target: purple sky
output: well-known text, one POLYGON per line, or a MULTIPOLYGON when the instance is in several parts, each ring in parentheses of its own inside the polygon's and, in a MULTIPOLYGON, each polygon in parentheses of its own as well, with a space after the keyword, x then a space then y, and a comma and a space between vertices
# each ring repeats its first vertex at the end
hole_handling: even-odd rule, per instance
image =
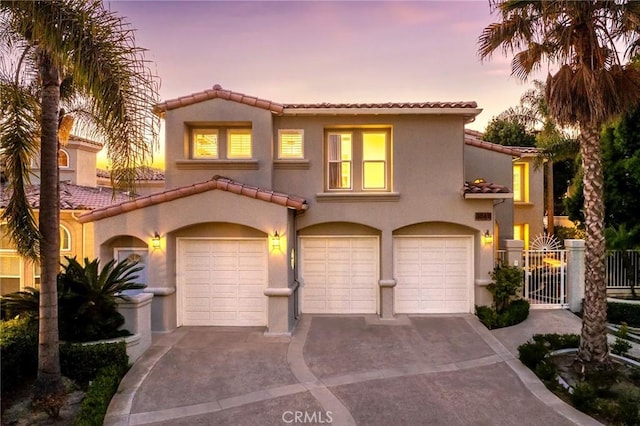
POLYGON ((484 110, 468 128, 482 131, 493 116, 518 103, 520 95, 530 86, 510 76, 510 60, 497 55, 482 64, 477 55, 477 40, 483 28, 497 19, 490 14, 488 0, 466 1, 339 1, 281 1, 105 1, 105 6, 124 17, 136 31, 137 45, 148 49, 147 58, 155 63, 157 75, 161 78, 160 99, 166 100, 211 88, 216 82, 224 88, 282 103, 310 102, 475 101, 484 110))

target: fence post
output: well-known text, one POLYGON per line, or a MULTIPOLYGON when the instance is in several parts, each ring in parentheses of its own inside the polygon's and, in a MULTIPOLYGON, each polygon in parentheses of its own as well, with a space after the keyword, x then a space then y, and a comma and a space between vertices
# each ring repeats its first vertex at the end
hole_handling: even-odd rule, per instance
POLYGON ((585 268, 585 241, 577 239, 568 239, 563 241, 567 251, 567 301, 569 305, 569 309, 573 312, 579 312, 582 308, 582 303, 584 296, 585 268))
POLYGON ((523 263, 523 259, 524 241, 520 240, 505 240, 506 258, 506 262, 508 265, 515 266, 524 267, 523 263))

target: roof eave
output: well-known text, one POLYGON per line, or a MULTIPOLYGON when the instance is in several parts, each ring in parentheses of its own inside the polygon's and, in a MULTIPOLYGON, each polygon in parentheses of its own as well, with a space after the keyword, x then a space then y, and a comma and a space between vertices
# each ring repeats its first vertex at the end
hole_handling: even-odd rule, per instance
POLYGON ((460 115, 464 116, 468 119, 474 119, 483 110, 478 108, 412 108, 408 107, 362 108, 330 107, 309 108, 301 107, 299 108, 286 106, 281 115, 460 115))
POLYGON ((466 199, 513 199, 513 193, 464 193, 463 196, 466 199))

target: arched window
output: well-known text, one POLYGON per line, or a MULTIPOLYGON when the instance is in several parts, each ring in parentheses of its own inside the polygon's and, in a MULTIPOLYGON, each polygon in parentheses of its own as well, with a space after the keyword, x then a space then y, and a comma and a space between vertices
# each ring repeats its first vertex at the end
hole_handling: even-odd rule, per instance
POLYGON ((69 168, 69 156, 68 152, 63 149, 59 149, 58 152, 58 166, 61 168, 69 168))
POLYGON ((70 232, 64 225, 60 225, 60 250, 63 251, 71 251, 71 236, 70 232))

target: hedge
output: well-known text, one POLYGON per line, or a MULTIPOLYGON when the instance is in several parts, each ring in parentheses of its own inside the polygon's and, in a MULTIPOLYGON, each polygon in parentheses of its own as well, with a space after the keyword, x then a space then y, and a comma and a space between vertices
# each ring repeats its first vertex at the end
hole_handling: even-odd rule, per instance
POLYGON ((80 411, 74 421, 74 425, 81 426, 102 426, 105 415, 112 397, 116 392, 124 372, 115 366, 111 366, 100 369, 95 378, 92 382, 82 403, 80 411))
POLYGON ((612 302, 607 302, 607 312, 608 322, 619 324, 625 322, 632 327, 640 327, 640 304, 635 304, 612 302))
MULTIPOLYGON (((2 321, 0 325, 0 368, 2 392, 11 390, 21 383, 23 379, 36 376, 37 371, 38 329, 37 321, 21 318, 8 321, 2 321)), ((95 378, 99 370, 104 367, 112 366, 124 373, 128 367, 128 357, 126 351, 126 342, 122 342, 94 344, 65 343, 60 345, 60 361, 62 375, 69 377, 85 388, 91 380, 95 378)))
POLYGON ((530 305, 528 301, 523 299, 518 299, 510 302, 502 313, 498 314, 494 308, 486 306, 476 306, 476 314, 481 322, 489 329, 495 329, 514 325, 523 321, 528 317, 530 305))

